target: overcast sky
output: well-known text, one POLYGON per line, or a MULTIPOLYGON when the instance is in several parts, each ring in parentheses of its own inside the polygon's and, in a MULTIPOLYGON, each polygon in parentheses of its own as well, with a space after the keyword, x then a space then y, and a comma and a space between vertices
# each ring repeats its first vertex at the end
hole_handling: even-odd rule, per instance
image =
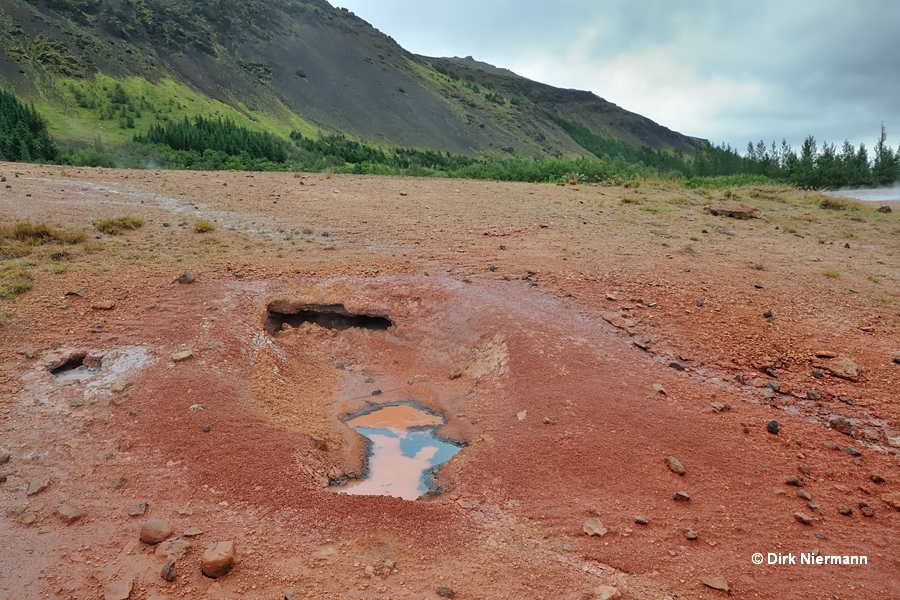
POLYGON ((346 7, 414 53, 430 56, 470 56, 556 87, 587 89, 611 102, 682 133, 728 143, 744 152, 748 140, 786 140, 797 150, 807 134, 840 147, 844 138, 872 149, 884 120, 890 146, 900 146, 900 0, 456 0, 452 2, 413 0, 332 0, 333 5, 346 7))

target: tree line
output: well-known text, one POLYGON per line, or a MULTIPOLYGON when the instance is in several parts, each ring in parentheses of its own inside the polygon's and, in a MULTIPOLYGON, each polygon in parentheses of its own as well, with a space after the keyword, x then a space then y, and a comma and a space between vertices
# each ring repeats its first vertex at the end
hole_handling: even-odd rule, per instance
POLYGON ((59 157, 59 149, 49 134, 46 122, 35 109, 33 105, 25 105, 12 93, 0 89, 0 160, 19 162, 53 162, 59 157))

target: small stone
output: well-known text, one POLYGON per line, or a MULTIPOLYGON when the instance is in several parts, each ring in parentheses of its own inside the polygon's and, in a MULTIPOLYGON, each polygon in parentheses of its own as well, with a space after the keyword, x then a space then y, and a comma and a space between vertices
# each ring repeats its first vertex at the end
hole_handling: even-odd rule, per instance
POLYGON ((173 362, 180 362, 192 357, 193 355, 192 350, 186 350, 180 351, 172 354, 171 358, 173 362))
POLYGON ((695 530, 691 529, 689 529, 685 532, 686 538, 687 539, 693 541, 697 539, 698 538, 698 534, 695 530))
POLYGON ((793 515, 796 520, 802 524, 807 526, 811 525, 811 518, 807 515, 800 511, 796 511, 793 515))
POLYGON ((152 545, 158 544, 171 536, 173 532, 172 528, 166 521, 159 519, 148 519, 142 526, 140 533, 140 540, 145 543, 152 545))
POLYGON ((702 307, 704 304, 704 300, 702 299, 697 299, 696 302, 696 306, 698 307, 702 307))
POLYGON ((190 543, 185 540, 178 538, 172 538, 162 542, 156 547, 155 554, 158 556, 173 560, 178 558, 190 548, 190 543))
POLYGON ((70 524, 79 519, 84 515, 84 511, 74 505, 67 503, 63 503, 57 510, 57 512, 64 521, 68 524, 70 524))
POLYGON ((377 396, 382 394, 382 390, 380 389, 376 389, 371 392, 372 397, 373 396, 377 396))
POLYGON ((327 440, 319 436, 312 434, 308 434, 311 440, 318 450, 323 451, 327 451, 328 447, 327 440))
POLYGON ((893 493, 884 494, 879 498, 883 501, 894 509, 900 511, 900 492, 891 492, 893 493))
POLYGON ((663 395, 666 395, 666 391, 662 384, 656 383, 655 383, 651 386, 654 391, 663 395))
POLYGON ((787 491, 782 488, 773 488, 772 493, 775 495, 785 495, 787 491))
POLYGON ((497 266, 493 264, 492 263, 489 267, 489 271, 494 272, 497 270, 497 266))
POLYGON ((812 400, 820 400, 822 396, 821 391, 813 389, 807 390, 805 394, 807 399, 812 400))
POLYGON ((170 560, 165 563, 161 569, 160 574, 163 579, 168 582, 174 581, 177 576, 175 569, 175 560, 170 560))
POLYGON ((194 274, 190 271, 186 269, 176 280, 177 282, 183 284, 189 284, 194 282, 195 278, 194 274))
POLYGON ((205 532, 198 528, 191 528, 184 531, 183 534, 186 537, 195 537, 203 534, 205 532))
POLYGON ((896 364, 900 365, 900 357, 895 357, 892 359, 894 364, 896 364))
POLYGON ((205 433, 209 433, 211 430, 211 426, 207 425, 203 427, 202 430, 205 433))
POLYGON ((852 397, 846 396, 841 396, 838 400, 848 405, 852 405, 853 401, 852 397))
POLYGON ((8 453, 0 453, 0 465, 4 465, 8 463, 11 459, 11 455, 8 453))
POLYGON ((69 296, 73 296, 84 297, 85 293, 83 289, 76 289, 74 290, 66 291, 64 295, 69 296))
POLYGON ((813 369, 812 372, 812 376, 817 379, 819 379, 823 377, 823 372, 819 369, 813 369))
POLYGON ((648 525, 649 521, 647 517, 640 515, 634 517, 634 521, 636 524, 643 525, 648 525))
POLYGON ((233 541, 223 541, 211 543, 207 546, 201 558, 201 572, 208 577, 217 578, 225 575, 232 569, 236 562, 237 555, 235 545, 233 541))
POLYGON ((527 410, 523 410, 518 412, 517 413, 517 419, 520 421, 524 421, 527 416, 527 410))
POLYGON ((283 594, 283 600, 299 600, 299 598, 294 590, 285 590, 283 594))
POLYGON ((622 594, 616 587, 610 586, 599 586, 594 589, 594 596, 595 600, 618 600, 622 598, 622 594))
POLYGON ((766 310, 763 314, 764 318, 769 319, 771 319, 775 316, 774 315, 773 311, 769 310, 766 310))
POLYGON ((102 301, 91 305, 91 309, 96 310, 105 311, 109 311, 114 309, 116 305, 113 301, 102 301))
POLYGON ((802 486, 802 479, 796 475, 792 475, 785 479, 784 483, 789 486, 800 487, 802 486))
POLYGON ((583 526, 583 532, 589 536, 604 536, 608 531, 599 519, 593 518, 586 521, 583 526))
POLYGON ((873 483, 878 484, 883 484, 885 483, 885 479, 880 475, 876 474, 872 474, 871 476, 870 474, 870 479, 873 483))
POLYGON ((134 504, 129 510, 129 516, 139 516, 144 515, 148 507, 148 502, 145 500, 141 500, 134 504))
POLYGON ((728 407, 729 406, 725 404, 720 402, 714 402, 710 404, 712 408, 715 412, 721 412, 726 411, 728 407))
POLYGON ((827 440, 824 444, 825 447, 831 450, 836 450, 840 449, 838 444, 831 440, 827 440))
POLYGON ((726 578, 721 576, 713 576, 715 577, 704 578, 702 582, 705 586, 715 590, 724 592, 730 595, 734 592, 733 591, 726 578))
POLYGON ((28 487, 26 491, 26 495, 34 495, 44 490, 50 485, 51 481, 50 477, 47 475, 34 478, 30 480, 28 487))
POLYGON ((812 499, 811 495, 806 491, 801 488, 796 491, 797 496, 803 499, 808 501, 812 499))
POLYGON ((826 535, 822 532, 817 532, 816 531, 815 536, 817 539, 825 539, 826 537, 826 535))
POLYGON ((845 449, 844 447, 844 452, 852 456, 856 457, 861 456, 861 452, 856 449, 852 447, 846 447, 845 449))
POLYGON ((669 470, 676 474, 680 476, 684 476, 686 472, 682 464, 676 457, 672 456, 666 456, 664 460, 669 470))
POLYGON ((779 435, 779 424, 776 420, 772 420, 767 423, 766 429, 769 433, 775 435, 779 435))
POLYGON ((860 509, 861 514, 865 517, 869 518, 873 518, 875 514, 875 510, 868 506, 865 506, 860 509))
POLYGON ((674 495, 674 500, 680 502, 690 502, 690 496, 687 492, 681 491, 677 491, 674 495))
POLYGON ((685 367, 681 362, 675 361, 671 361, 668 366, 673 369, 677 370, 678 371, 685 371, 685 367))
POLYGON ((811 474, 811 470, 809 466, 804 464, 800 464, 802 465, 798 465, 798 469, 802 475, 806 476, 810 476, 811 474))
POLYGON ((846 516, 849 516, 853 514, 853 510, 851 507, 844 505, 840 505, 838 509, 839 514, 846 516))
POLYGON ((853 427, 849 419, 842 416, 834 416, 829 419, 830 426, 835 430, 845 435, 851 435, 853 427))
POLYGON ((80 397, 77 397, 70 400, 70 407, 75 408, 79 407, 83 405, 84 405, 84 399, 80 397))
POLYGON ((130 580, 118 580, 116 581, 111 581, 104 586, 104 600, 127 600, 130 596, 132 590, 133 582, 130 580))
POLYGON ((807 507, 812 511, 817 514, 822 514, 821 506, 817 503, 812 501, 808 501, 807 503, 807 507))
POLYGON ((445 586, 440 586, 436 588, 436 593, 440 596, 446 598, 452 598, 455 596, 455 592, 452 588, 445 586))
POLYGON ((127 478, 123 476, 120 476, 115 479, 114 483, 114 487, 115 489, 119 489, 123 488, 126 484, 127 482, 127 478))

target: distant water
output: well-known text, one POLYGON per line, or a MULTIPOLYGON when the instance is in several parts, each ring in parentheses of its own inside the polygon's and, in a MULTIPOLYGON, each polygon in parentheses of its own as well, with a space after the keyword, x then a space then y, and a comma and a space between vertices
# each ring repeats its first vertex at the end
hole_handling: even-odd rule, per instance
POLYGON ((900 201, 900 186, 895 186, 891 188, 874 188, 848 189, 824 192, 828 196, 850 198, 865 201, 881 202, 888 201, 900 201))

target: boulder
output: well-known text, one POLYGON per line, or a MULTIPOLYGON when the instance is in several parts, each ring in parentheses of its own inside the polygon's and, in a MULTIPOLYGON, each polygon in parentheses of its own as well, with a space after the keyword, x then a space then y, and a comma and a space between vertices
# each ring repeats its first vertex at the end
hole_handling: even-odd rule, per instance
POLYGON ((222 541, 209 544, 206 548, 201 559, 201 570, 206 577, 217 578, 223 576, 229 572, 236 563, 237 557, 235 545, 233 541, 222 541))

